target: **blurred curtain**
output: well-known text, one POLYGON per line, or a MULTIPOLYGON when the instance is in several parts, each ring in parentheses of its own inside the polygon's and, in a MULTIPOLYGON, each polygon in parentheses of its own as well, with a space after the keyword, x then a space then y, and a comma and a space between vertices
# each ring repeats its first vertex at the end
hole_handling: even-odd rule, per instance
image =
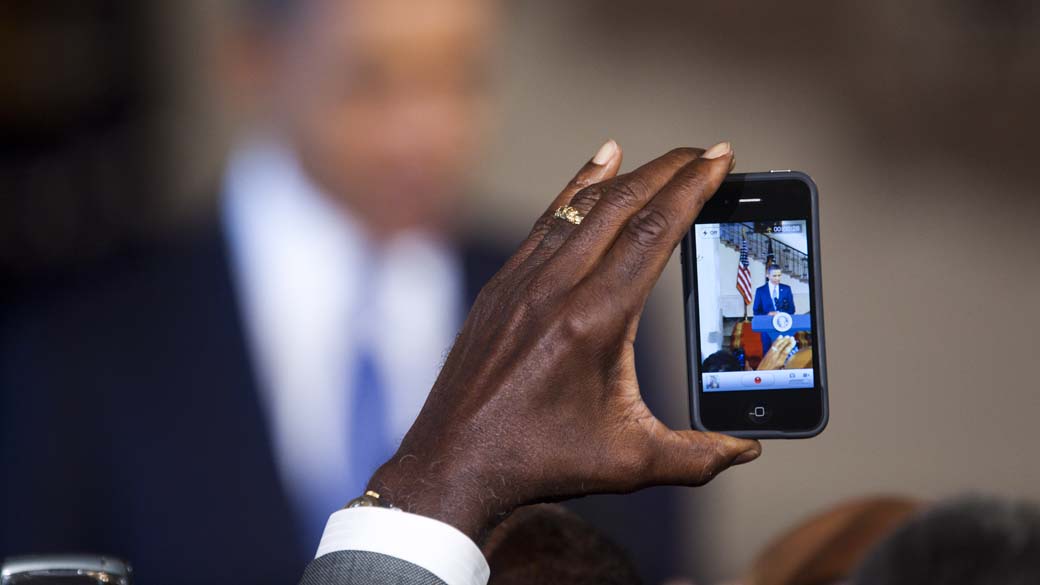
POLYGON ((11 0, 0 3, 0 274, 6 294, 13 294, 38 278, 91 261, 130 237, 151 219, 151 211, 160 197, 155 177, 154 94, 154 32, 150 26, 153 0, 11 0))

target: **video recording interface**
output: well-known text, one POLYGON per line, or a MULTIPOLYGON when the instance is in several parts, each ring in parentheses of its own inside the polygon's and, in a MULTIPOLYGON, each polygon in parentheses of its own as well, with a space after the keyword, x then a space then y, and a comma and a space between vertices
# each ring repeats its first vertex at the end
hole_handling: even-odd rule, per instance
POLYGON ((698 224, 694 226, 702 388, 706 392, 761 390, 806 390, 814 387, 812 313, 810 278, 811 262, 806 220, 698 224))

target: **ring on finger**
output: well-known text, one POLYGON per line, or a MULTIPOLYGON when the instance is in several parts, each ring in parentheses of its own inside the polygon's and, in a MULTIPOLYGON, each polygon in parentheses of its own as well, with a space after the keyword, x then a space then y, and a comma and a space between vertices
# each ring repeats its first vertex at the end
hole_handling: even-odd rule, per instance
POLYGON ((574 225, 580 225, 585 216, 576 209, 569 205, 565 205, 558 208, 554 213, 554 217, 558 219, 562 219, 574 225))

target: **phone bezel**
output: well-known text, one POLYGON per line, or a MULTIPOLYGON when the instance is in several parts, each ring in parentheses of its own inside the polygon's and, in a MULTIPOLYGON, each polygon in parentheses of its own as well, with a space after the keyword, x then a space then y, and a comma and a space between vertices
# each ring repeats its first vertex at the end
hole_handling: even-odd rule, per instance
POLYGON ((705 393, 701 387, 699 317, 695 296, 696 270, 691 261, 695 256, 695 243, 691 233, 687 233, 681 244, 687 356, 688 392, 692 427, 700 430, 721 432, 729 435, 752 438, 806 438, 818 435, 827 426, 829 419, 823 316, 821 262, 819 244, 818 192, 815 183, 807 174, 796 171, 735 174, 729 176, 712 199, 706 205, 694 223, 723 223, 737 221, 804 219, 810 227, 809 242, 811 249, 810 288, 812 297, 814 386, 812 391, 792 390, 714 392, 705 393), (797 419, 794 415, 774 417, 765 426, 757 426, 741 415, 748 405, 766 400, 779 404, 784 413, 812 410, 805 427, 792 425, 786 428, 785 422, 797 419), (725 425, 713 428, 704 422, 706 411, 724 409, 724 416, 743 421, 743 425, 725 425), (765 200, 757 211, 765 216, 758 218, 747 208, 739 209, 736 199, 751 196, 765 200), (792 198, 801 195, 801 202, 792 198), (776 217, 777 209, 784 210, 776 217))

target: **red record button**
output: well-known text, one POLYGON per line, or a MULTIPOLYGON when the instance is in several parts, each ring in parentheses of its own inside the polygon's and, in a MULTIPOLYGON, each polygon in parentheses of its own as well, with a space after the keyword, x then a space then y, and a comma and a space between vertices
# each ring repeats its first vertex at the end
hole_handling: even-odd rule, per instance
POLYGON ((748 374, 743 376, 742 379, 744 386, 771 386, 774 382, 772 374, 766 373, 761 373, 759 374, 748 374))

